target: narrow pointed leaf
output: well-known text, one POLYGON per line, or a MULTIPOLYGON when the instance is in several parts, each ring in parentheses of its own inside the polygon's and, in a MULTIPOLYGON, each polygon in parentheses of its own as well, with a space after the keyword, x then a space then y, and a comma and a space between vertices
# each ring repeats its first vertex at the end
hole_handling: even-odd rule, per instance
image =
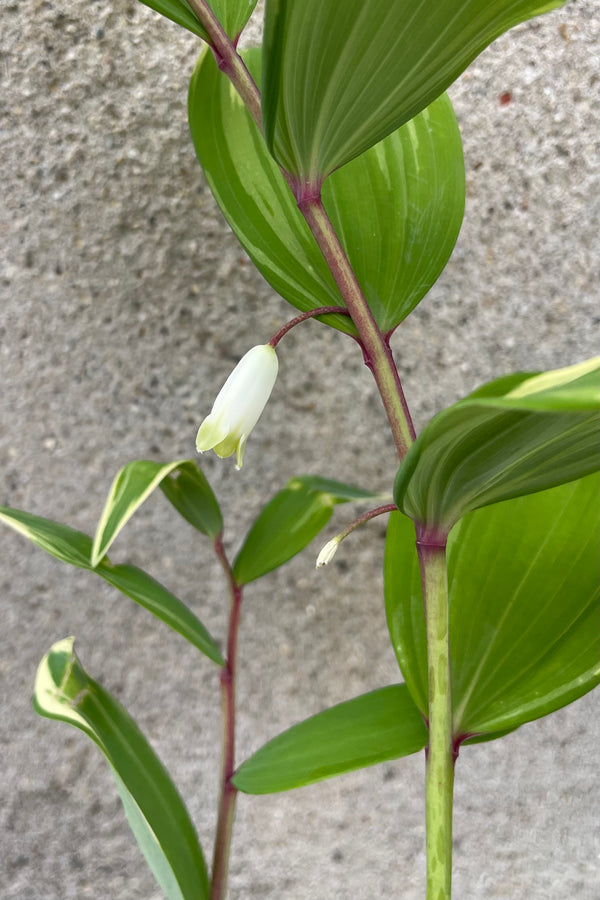
POLYGON ((323 479, 313 476, 296 477, 265 506, 252 526, 236 558, 233 568, 234 576, 239 585, 253 581, 283 564, 306 547, 315 536, 320 532, 330 519, 335 505, 357 499, 365 499, 377 496, 348 485, 328 479, 323 479))
POLYGON ((210 7, 228 35, 235 44, 249 19, 256 5, 257 0, 210 0, 210 7))
MULTIPOLYGON (((248 20, 256 4, 256 0, 211 0, 210 6, 227 34, 235 43, 248 20)), ((147 6, 200 37, 209 42, 208 35, 186 0, 140 0, 147 6)))
POLYGON ((208 40, 208 36, 198 20, 184 0, 141 0, 142 3, 157 12, 179 25, 185 28, 203 39, 208 40))
POLYGON ((428 682, 425 621, 422 600, 420 571, 417 557, 415 528, 411 520, 399 512, 394 512, 389 516, 384 561, 384 591, 387 623, 393 645, 404 680, 416 705, 427 718, 428 712, 428 682))
POLYGON ((223 523, 221 512, 214 494, 203 473, 194 462, 190 461, 181 464, 160 482, 161 489, 169 501, 186 520, 202 533, 214 539, 222 531, 223 523))
POLYGON ((204 626, 184 603, 146 572, 134 566, 124 564, 112 565, 105 558, 94 571, 104 579, 123 593, 141 605, 184 637, 199 650, 218 665, 224 665, 224 659, 217 644, 204 626))
POLYGON ((393 685, 360 696, 332 707, 294 726, 270 741, 242 764, 232 781, 239 790, 252 794, 266 794, 295 788, 361 768, 415 753, 427 745, 428 733, 422 718, 405 685, 393 685))
POLYGON ((267 143, 277 162, 300 181, 316 185, 322 178, 372 146, 415 116, 441 94, 485 47, 506 30, 531 17, 560 5, 562 0, 434 0, 349 0, 325 4, 322 0, 267 0, 264 37, 265 71, 263 82, 263 118, 267 143))
POLYGON ((235 561, 233 571, 237 584, 246 584, 264 575, 283 564, 306 547, 328 522, 333 512, 333 507, 327 496, 300 489, 286 488, 278 493, 263 509, 251 528, 235 561))
MULTIPOLYGON (((406 317, 439 276, 454 246, 461 225, 464 203, 464 168, 460 135, 450 101, 444 95, 403 128, 335 174, 323 186, 323 202, 344 247, 380 328, 387 333, 406 317)), ((344 305, 341 295, 283 177, 236 92, 219 71, 211 54, 203 53, 192 78, 189 96, 189 119, 194 144, 211 189, 234 232, 264 277, 289 302, 302 311, 330 305, 344 305)), ((329 315, 322 320, 344 332, 355 333, 349 317, 329 315)), ((257 48, 243 55, 253 75, 260 82, 260 52, 257 48)))
POLYGON ((128 565, 112 565, 105 556, 95 568, 91 564, 92 539, 88 535, 56 522, 18 510, 0 506, 0 520, 56 558, 71 565, 93 572, 148 610, 218 664, 223 665, 224 661, 216 642, 188 607, 161 584, 141 569, 128 565))
POLYGON ((166 476, 185 461, 181 460, 164 464, 146 460, 136 460, 125 465, 114 478, 94 538, 92 553, 92 566, 98 564, 126 523, 166 476))
MULTIPOLYGON (((598 475, 593 475, 552 489, 510 500, 467 514, 451 532, 448 545, 451 662, 455 736, 471 734, 493 738, 570 703, 600 683, 600 645, 598 639, 598 599, 600 588, 598 557, 598 475)), ((425 630, 414 526, 407 518, 396 512, 390 518, 385 561, 385 586, 386 608, 391 637, 405 680, 418 707, 427 716, 427 671, 425 630)))
POLYGON ((465 512, 509 498, 541 490, 579 478, 598 469, 600 462, 600 387, 598 358, 587 362, 539 375, 515 375, 493 381, 434 417, 410 449, 398 472, 394 488, 394 498, 399 508, 413 519, 431 528, 448 532, 465 512))
POLYGON ((113 482, 95 536, 91 564, 96 565, 108 549, 128 520, 156 488, 160 486, 167 499, 182 516, 201 532, 213 539, 219 534, 223 526, 220 508, 206 478, 193 460, 182 460, 166 463, 160 463, 144 460, 137 460, 129 463, 120 470, 113 482))
POLYGON ((353 501, 371 501, 385 499, 390 499, 388 494, 378 494, 353 485, 316 475, 303 475, 292 478, 288 483, 287 488, 298 489, 328 495, 332 504, 336 505, 342 503, 353 501))
POLYGON ((97 744, 116 775, 117 782, 131 826, 150 867, 169 900, 202 900, 209 897, 208 876, 201 848, 189 814, 168 773, 137 726, 120 703, 84 671, 73 649, 73 638, 67 638, 54 644, 39 666, 35 684, 34 705, 39 715, 64 721, 80 729, 97 744))
POLYGON ((92 539, 85 534, 55 521, 13 508, 2 506, 0 510, 0 520, 57 559, 75 567, 92 570, 91 561, 92 539))

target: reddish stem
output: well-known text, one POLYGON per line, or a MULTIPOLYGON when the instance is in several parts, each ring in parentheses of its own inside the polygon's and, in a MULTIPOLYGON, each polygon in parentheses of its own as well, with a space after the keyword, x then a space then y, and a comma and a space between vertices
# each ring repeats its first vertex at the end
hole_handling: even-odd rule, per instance
POLYGON ((388 342, 378 327, 347 256, 319 197, 307 199, 302 196, 297 203, 329 267, 357 329, 366 365, 370 368, 376 380, 400 458, 402 459, 415 438, 415 430, 410 416, 398 373, 388 342))
POLYGON ((345 307, 337 306, 329 306, 327 307, 321 307, 307 311, 299 315, 288 322, 273 336, 269 342, 270 346, 275 348, 282 338, 293 328, 297 325, 307 320, 321 315, 334 314, 349 316, 349 312, 345 307))
POLYGON ((340 533, 340 537, 343 539, 363 524, 372 519, 381 515, 397 511, 398 509, 395 503, 390 503, 372 509, 360 515, 354 520, 340 533))
POLYGON ((235 770, 235 737, 236 715, 235 701, 236 689, 237 649, 243 588, 237 584, 223 545, 222 535, 218 535, 214 543, 214 548, 225 573, 229 586, 231 602, 227 642, 226 662, 220 674, 223 717, 223 744, 221 793, 214 849, 210 900, 224 900, 226 893, 230 851, 237 790, 231 780, 235 770))
POLYGON ((260 93, 246 66, 236 50, 235 44, 230 39, 212 10, 206 0, 187 0, 188 4, 208 34, 210 45, 220 70, 226 74, 240 95, 258 128, 262 133, 262 114, 260 93))

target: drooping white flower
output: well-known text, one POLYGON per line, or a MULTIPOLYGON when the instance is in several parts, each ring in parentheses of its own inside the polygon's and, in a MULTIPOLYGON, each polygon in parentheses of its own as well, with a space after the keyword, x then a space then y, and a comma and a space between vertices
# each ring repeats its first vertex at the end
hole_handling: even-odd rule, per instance
POLYGON ((229 456, 236 452, 237 469, 242 467, 245 444, 250 433, 255 426, 269 398, 277 376, 278 362, 276 352, 270 344, 254 346, 242 358, 228 378, 215 400, 210 414, 204 419, 197 434, 196 447, 199 453, 212 449, 222 458, 229 456))

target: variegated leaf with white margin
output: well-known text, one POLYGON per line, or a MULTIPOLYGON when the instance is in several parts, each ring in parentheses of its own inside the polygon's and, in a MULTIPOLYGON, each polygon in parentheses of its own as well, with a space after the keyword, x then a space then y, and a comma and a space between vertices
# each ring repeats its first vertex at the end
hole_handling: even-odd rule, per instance
POLYGON ((541 490, 585 476, 600 467, 600 358, 595 358, 582 363, 540 374, 514 374, 488 383, 433 418, 409 450, 397 473, 394 489, 394 499, 399 509, 429 530, 446 533, 468 511, 503 500, 541 490))
POLYGON ((168 900, 209 900, 209 882, 205 862, 195 829, 185 805, 165 768, 138 727, 121 704, 105 689, 85 672, 73 648, 74 638, 68 637, 54 644, 39 665, 34 689, 34 705, 37 712, 44 717, 61 720, 78 728, 96 743, 116 775, 117 784, 133 832, 151 869, 168 900))

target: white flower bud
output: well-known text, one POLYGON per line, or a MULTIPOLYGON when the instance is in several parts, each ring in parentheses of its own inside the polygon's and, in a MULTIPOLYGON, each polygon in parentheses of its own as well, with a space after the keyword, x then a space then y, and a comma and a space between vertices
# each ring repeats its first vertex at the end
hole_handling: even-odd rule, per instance
POLYGON ((197 434, 196 447, 199 453, 212 449, 222 458, 229 456, 236 452, 237 469, 242 467, 244 449, 248 436, 256 424, 269 398, 277 376, 278 368, 277 354, 270 344, 255 346, 244 355, 227 380, 216 398, 211 412, 202 423, 197 434))
POLYGON ((338 535, 329 541, 321 550, 317 558, 316 564, 316 568, 322 568, 331 562, 336 552, 341 541, 341 536, 338 535))

